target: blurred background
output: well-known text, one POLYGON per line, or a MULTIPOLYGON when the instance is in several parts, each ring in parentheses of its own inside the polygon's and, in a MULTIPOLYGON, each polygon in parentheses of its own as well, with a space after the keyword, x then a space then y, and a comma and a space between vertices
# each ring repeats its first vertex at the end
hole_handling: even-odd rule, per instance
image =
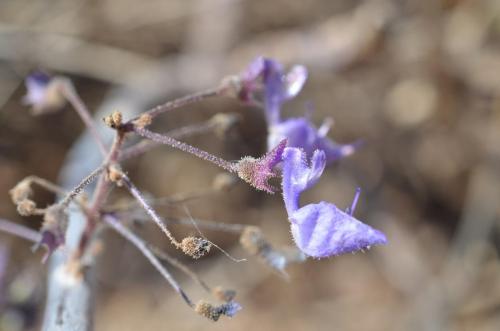
MULTIPOLYGON (((290 276, 288 282, 242 250, 235 235, 205 230, 203 234, 239 258, 248 257, 250 261, 236 264, 217 251, 195 263, 172 251, 209 283, 235 289, 243 309, 234 319, 223 319, 215 324, 193 313, 135 249, 113 233, 104 234, 104 245, 96 276, 96 330, 244 330, 256 328, 267 330, 500 330, 500 266, 499 255, 500 189, 500 2, 495 0, 381 0, 367 1, 339 0, 266 1, 232 0, 150 0, 52 1, 4 0, 0 1, 0 216, 36 229, 42 220, 18 216, 7 191, 23 178, 32 174, 58 182, 69 152, 83 163, 99 152, 97 148, 77 151, 74 146, 85 128, 71 108, 36 117, 20 102, 25 92, 23 79, 31 70, 39 68, 71 78, 87 106, 100 117, 114 110, 139 111, 182 95, 215 86, 225 75, 238 73, 257 55, 272 57, 287 65, 305 64, 310 76, 301 95, 283 107, 283 117, 304 114, 307 102, 314 104, 313 120, 318 126, 326 116, 336 120, 330 136, 342 144, 361 138, 366 142, 360 151, 327 170, 318 185, 306 195, 304 202, 331 201, 341 208, 349 206, 356 186, 363 190, 355 217, 387 233, 389 244, 366 252, 291 265, 287 270, 290 276)), ((32 254, 28 242, 0 233, 0 331, 38 330, 43 315, 47 266, 40 263, 41 253, 32 254)), ((266 127, 262 112, 225 97, 183 108, 162 116, 154 127, 159 132, 208 119, 218 112, 239 113, 241 121, 223 135, 208 134, 187 139, 191 144, 231 160, 265 151, 266 127)), ((214 193, 185 203, 193 217, 221 222, 259 225, 273 245, 292 245, 289 228, 280 194, 268 196, 239 181, 230 193, 214 193)), ((211 165, 165 146, 123 165, 139 188, 156 197, 195 193, 210 187, 219 170, 211 165)), ((139 226, 136 231, 165 250, 169 248, 162 235, 154 226, 139 226)), ((207 296, 183 274, 171 270, 187 292, 195 299, 207 296)), ((162 215, 185 215, 185 209, 173 203, 160 207, 162 215)), ((41 206, 52 203, 55 196, 38 189, 35 196, 41 206)), ((193 228, 175 226, 176 234, 193 233, 193 228)), ((115 200, 128 198, 124 191, 116 190, 115 200)), ((71 173, 79 179, 87 173, 71 173)))

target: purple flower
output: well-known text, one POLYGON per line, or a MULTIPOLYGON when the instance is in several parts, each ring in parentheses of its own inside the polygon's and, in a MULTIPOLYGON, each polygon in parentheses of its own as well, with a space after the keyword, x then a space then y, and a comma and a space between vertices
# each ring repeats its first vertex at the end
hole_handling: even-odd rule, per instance
POLYGON ((63 106, 65 101, 64 97, 60 91, 58 81, 42 71, 36 71, 29 75, 25 80, 27 92, 23 99, 23 103, 32 107, 35 114, 39 114, 50 111, 54 111, 63 106))
POLYGON ((268 147, 272 148, 280 141, 284 139, 288 139, 288 146, 302 148, 308 157, 312 157, 314 150, 321 150, 325 152, 326 158, 326 163, 329 164, 354 153, 361 144, 359 141, 349 144, 338 144, 327 137, 329 126, 327 121, 318 130, 306 117, 299 117, 297 118, 290 118, 270 126, 267 141, 268 147))
POLYGON ((326 155, 324 151, 318 150, 314 151, 309 167, 307 163, 306 154, 302 149, 287 147, 283 153, 283 172, 282 177, 283 195, 288 216, 291 223, 291 231, 296 244, 306 255, 319 258, 333 256, 369 248, 373 245, 387 243, 387 239, 383 233, 355 219, 353 215, 360 191, 357 191, 351 207, 344 212, 331 203, 323 202, 299 207, 300 194, 314 185, 322 174, 326 164, 326 155))
POLYGON ((291 99, 297 95, 301 90, 307 78, 307 70, 304 66, 298 65, 292 67, 288 73, 285 73, 281 64, 271 59, 258 57, 248 66, 244 72, 240 74, 240 86, 239 98, 246 103, 261 105, 266 109, 265 113, 268 124, 276 123, 279 121, 281 105, 286 101, 291 99), (259 94, 262 94, 263 101, 259 101, 259 94))
POLYGON ((281 64, 274 60, 259 57, 254 60, 240 76, 241 86, 239 96, 244 102, 260 105, 264 108, 269 131, 267 141, 268 151, 276 146, 284 139, 288 139, 288 146, 302 148, 310 158, 316 149, 325 151, 327 164, 353 153, 359 147, 359 142, 344 145, 338 144, 327 137, 332 122, 327 120, 320 128, 316 128, 306 116, 281 120, 281 108, 284 102, 296 96, 301 90, 307 78, 307 69, 299 64, 293 67, 286 74, 281 64), (258 101, 258 92, 262 94, 263 101, 258 101))

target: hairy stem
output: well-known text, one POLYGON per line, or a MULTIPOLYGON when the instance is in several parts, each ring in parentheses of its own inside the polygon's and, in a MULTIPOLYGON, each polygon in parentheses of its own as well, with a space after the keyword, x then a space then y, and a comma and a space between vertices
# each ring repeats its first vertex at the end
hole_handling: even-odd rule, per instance
MULTIPOLYGON (((148 115, 152 119, 157 116, 161 114, 184 106, 202 101, 202 100, 220 95, 224 91, 224 87, 215 87, 217 88, 210 89, 196 93, 191 94, 165 103, 157 106, 140 115, 148 115)), ((127 122, 127 124, 131 124, 131 123, 139 118, 138 116, 127 122)))
POLYGON ((171 137, 162 135, 148 130, 143 128, 134 127, 133 131, 139 135, 146 138, 153 140, 153 141, 173 147, 196 156, 202 159, 210 162, 230 172, 235 173, 237 172, 236 165, 207 152, 185 143, 179 141, 171 137))
POLYGON ((67 79, 63 79, 61 85, 61 91, 64 96, 73 107, 78 114, 81 118, 84 123, 97 144, 101 154, 105 157, 107 153, 107 150, 103 141, 97 129, 88 109, 85 104, 79 96, 71 81, 67 79))
POLYGON ((66 195, 59 203, 61 206, 68 207, 71 202, 83 191, 85 187, 92 183, 105 168, 105 164, 103 164, 86 177, 74 188, 68 193, 66 195))
POLYGON ((147 202, 140 192, 125 174, 123 174, 122 179, 123 183, 132 195, 140 204, 151 218, 158 226, 162 231, 171 241, 176 247, 180 247, 180 243, 178 242, 167 228, 163 220, 158 216, 156 212, 147 202))
MULTIPOLYGON (((170 137, 176 139, 187 137, 196 134, 200 134, 204 133, 209 132, 214 129, 216 125, 211 121, 207 121, 199 124, 190 125, 172 130, 166 133, 165 135, 170 137)), ((150 140, 144 140, 122 151, 120 158, 120 161, 124 161, 141 155, 149 151, 155 147, 161 145, 159 142, 150 140)))

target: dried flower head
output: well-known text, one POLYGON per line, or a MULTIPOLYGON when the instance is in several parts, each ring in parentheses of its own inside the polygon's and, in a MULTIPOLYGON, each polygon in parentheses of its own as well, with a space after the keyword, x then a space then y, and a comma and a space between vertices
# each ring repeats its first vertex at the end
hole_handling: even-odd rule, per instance
POLYGON ((230 317, 233 317, 236 313, 242 309, 241 305, 233 301, 228 302, 219 306, 214 306, 211 304, 204 301, 199 301, 194 308, 195 312, 202 316, 212 320, 213 321, 217 321, 223 315, 230 317))
POLYGON ((296 244, 306 255, 319 258, 332 256, 367 249, 374 245, 387 243, 387 239, 383 233, 359 221, 352 216, 359 196, 358 191, 351 207, 344 212, 331 203, 323 202, 299 207, 300 194, 315 184, 324 170, 326 162, 326 157, 324 151, 315 151, 308 167, 305 152, 297 148, 286 148, 283 154, 283 195, 289 219, 291 223, 292 234, 296 244))
POLYGON ((300 252, 296 252, 299 250, 292 251, 289 247, 282 249, 277 249, 267 240, 262 232, 258 227, 252 226, 246 226, 243 231, 240 237, 240 243, 245 250, 250 254, 258 257, 261 262, 270 267, 282 275, 286 277, 288 276, 285 271, 286 266, 290 263, 295 262, 302 262, 305 260, 305 256, 300 252))
POLYGON ((272 178, 277 176, 274 168, 281 160, 283 151, 287 144, 287 140, 283 139, 277 146, 260 158, 246 157, 242 158, 236 165, 237 172, 239 177, 257 189, 270 193, 274 193, 275 189, 267 182, 272 178))
POLYGON ((180 244, 180 247, 185 254, 194 258, 195 259, 199 259, 205 255, 209 252, 212 245, 209 241, 203 238, 197 237, 185 237, 180 244))
POLYGON ((122 113, 118 111, 114 111, 113 113, 103 118, 104 123, 109 127, 115 129, 119 128, 122 124, 122 119, 123 121, 122 114, 122 113))
POLYGON ((27 89, 27 94, 24 96, 23 101, 26 105, 32 106, 33 112, 36 115, 54 111, 60 109, 65 103, 65 99, 60 89, 60 81, 58 78, 54 78, 45 73, 37 70, 27 77, 25 81, 25 85, 27 89))

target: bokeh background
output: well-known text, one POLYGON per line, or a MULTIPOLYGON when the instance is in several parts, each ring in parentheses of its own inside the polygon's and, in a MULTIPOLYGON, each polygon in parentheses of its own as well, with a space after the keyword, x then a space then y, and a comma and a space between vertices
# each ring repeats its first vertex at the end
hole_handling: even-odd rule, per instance
MULTIPOLYGON (((314 105, 313 121, 319 125, 326 116, 336 120, 330 136, 344 144, 361 138, 366 142, 359 152, 327 170, 318 185, 305 196, 305 201, 332 201, 340 207, 349 206, 356 186, 364 190, 355 216, 387 233, 389 245, 358 254, 296 264, 288 268, 290 278, 287 282, 254 259, 236 264, 217 251, 197 262, 184 259, 207 282, 236 289, 244 309, 234 318, 212 323, 193 313, 133 247, 112 233, 106 233, 96 277, 96 330, 308 330, 500 330, 500 265, 499 260, 500 180, 500 2, 495 0, 356 0, 251 1, 247 0, 134 0, 70 1, 1 0, 0 4, 0 217, 37 228, 41 219, 18 217, 7 191, 30 173, 57 182, 70 151, 83 162, 98 154, 97 148, 75 151, 74 144, 85 128, 69 106, 57 113, 34 117, 22 103, 24 76, 37 67, 71 78, 92 112, 143 110, 167 100, 217 84, 224 75, 238 73, 257 55, 272 57, 287 65, 304 64, 309 70, 309 80, 299 97, 284 106, 283 116, 303 115, 308 101, 314 105)), ((0 331, 37 330, 43 314, 47 266, 40 264, 41 252, 33 254, 27 242, 0 233, 0 331)), ((162 116, 154 128, 162 131, 207 119, 219 112, 235 112, 241 116, 241 122, 223 136, 210 134, 189 138, 188 142, 231 160, 264 152, 266 127, 260 110, 243 106, 235 100, 221 98, 202 102, 162 116)), ((259 225, 273 245, 292 245, 281 197, 256 192, 241 182, 228 193, 213 193, 185 204, 194 218, 259 225)), ((210 186, 219 169, 168 147, 162 147, 124 165, 138 186, 155 197, 200 191, 210 186)), ((204 234, 237 257, 248 257, 232 235, 204 230, 204 234)), ((135 230, 165 250, 169 247, 155 226, 143 225, 135 230)), ((194 299, 207 296, 182 274, 172 272, 194 299)), ((184 208, 172 203, 161 208, 162 215, 185 215, 184 208)), ((42 205, 51 203, 55 196, 36 190, 36 200, 42 205)), ((192 233, 193 229, 178 226, 175 233, 192 233)), ((118 190, 114 199, 126 199, 126 194, 118 190)))

